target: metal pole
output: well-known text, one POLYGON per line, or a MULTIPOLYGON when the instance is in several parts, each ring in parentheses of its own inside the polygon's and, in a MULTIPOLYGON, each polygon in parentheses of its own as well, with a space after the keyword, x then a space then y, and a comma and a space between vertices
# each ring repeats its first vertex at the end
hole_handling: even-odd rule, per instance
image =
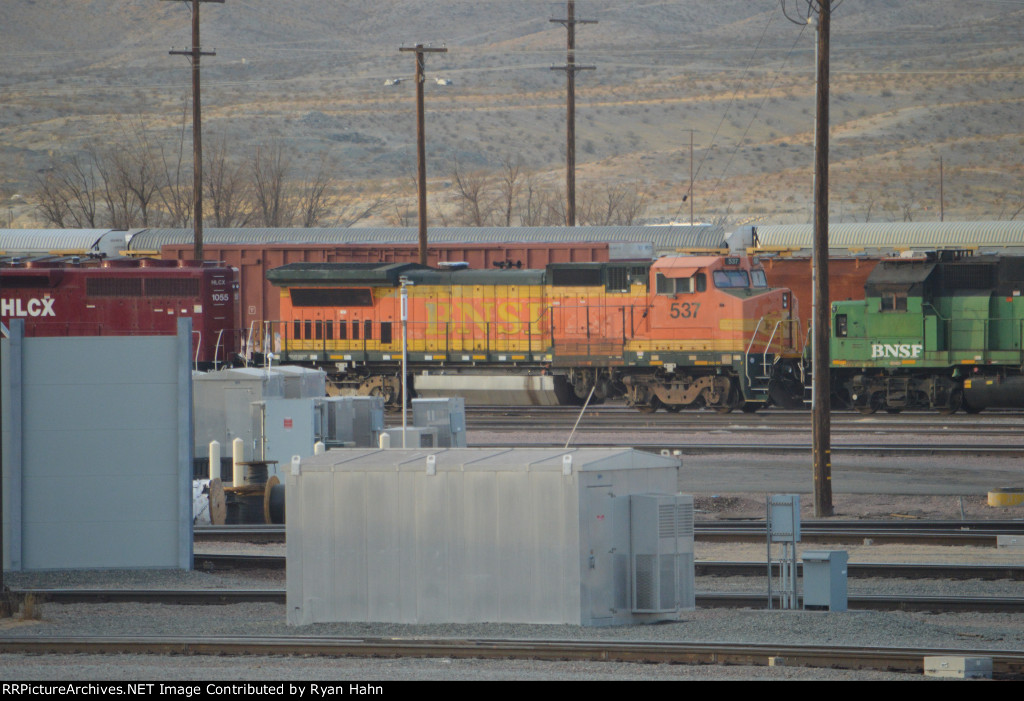
POLYGON ((402 327, 402 376, 401 380, 402 398, 402 445, 403 449, 407 447, 406 442, 407 418, 407 330, 408 308, 408 297, 407 288, 408 280, 403 277, 400 281, 401 288, 400 293, 400 312, 402 327))
POLYGON ((812 375, 813 403, 813 437, 814 509, 816 517, 832 516, 833 512, 831 474, 830 427, 830 357, 829 348, 830 308, 828 264, 828 174, 829 124, 829 45, 831 8, 832 0, 820 0, 819 7, 817 45, 817 68, 814 199, 815 203, 813 263, 814 277, 815 307, 813 311, 814 342, 814 361, 812 375))

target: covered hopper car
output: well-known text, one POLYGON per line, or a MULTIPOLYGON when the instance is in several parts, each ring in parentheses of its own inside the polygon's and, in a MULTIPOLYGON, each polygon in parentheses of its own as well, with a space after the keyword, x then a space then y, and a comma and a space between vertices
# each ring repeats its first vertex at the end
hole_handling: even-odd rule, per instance
POLYGON ((768 287, 763 270, 744 257, 665 257, 654 261, 550 264, 542 270, 439 270, 413 264, 292 264, 270 271, 267 278, 280 288, 281 320, 268 324, 265 335, 282 362, 315 364, 328 370, 336 389, 382 395, 391 403, 400 402, 403 343, 403 293, 407 296, 406 339, 408 375, 414 392, 421 396, 460 394, 470 403, 568 403, 622 396, 641 411, 707 407, 723 412, 739 408, 750 410, 772 403, 801 404, 800 331, 790 291, 768 287))

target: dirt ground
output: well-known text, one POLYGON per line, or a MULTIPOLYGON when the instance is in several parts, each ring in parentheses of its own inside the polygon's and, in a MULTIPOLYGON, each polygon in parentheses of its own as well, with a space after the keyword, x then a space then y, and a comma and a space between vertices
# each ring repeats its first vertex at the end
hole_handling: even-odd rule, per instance
MULTIPOLYGON (((905 519, 934 520, 1024 520, 1024 504, 1007 507, 993 507, 988 505, 986 496, 956 496, 841 494, 833 494, 833 514, 828 520, 882 520, 905 519)), ((694 495, 697 520, 741 520, 765 518, 765 495, 743 493, 694 495)), ((801 498, 801 520, 815 519, 813 495, 803 494, 801 498)))

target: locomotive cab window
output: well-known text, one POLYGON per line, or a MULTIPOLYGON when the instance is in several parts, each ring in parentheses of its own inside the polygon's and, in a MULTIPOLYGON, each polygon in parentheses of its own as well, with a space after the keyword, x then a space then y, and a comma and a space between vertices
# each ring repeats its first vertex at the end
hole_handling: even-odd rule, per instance
POLYGON ((702 292, 706 290, 706 275, 703 273, 696 273, 693 277, 673 278, 669 278, 659 272, 656 277, 657 294, 667 295, 686 294, 690 294, 696 292, 702 292))
POLYGON ((713 280, 716 287, 720 289, 731 288, 746 288, 750 287, 750 281, 747 272, 743 270, 716 270, 713 274, 713 280))
POLYGON ((907 296, 903 293, 883 293, 881 297, 880 306, 880 311, 885 312, 903 312, 907 311, 907 296))
POLYGON ((750 272, 751 283, 752 287, 759 288, 767 288, 768 285, 764 271, 760 269, 755 269, 750 272))

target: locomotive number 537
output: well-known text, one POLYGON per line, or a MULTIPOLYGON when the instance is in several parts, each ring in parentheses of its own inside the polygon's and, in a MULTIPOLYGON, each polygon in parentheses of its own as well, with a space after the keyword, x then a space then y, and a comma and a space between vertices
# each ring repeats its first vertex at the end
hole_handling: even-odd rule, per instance
POLYGON ((682 303, 672 303, 670 307, 670 317, 674 319, 678 318, 685 319, 697 317, 697 313, 700 307, 700 303, 693 303, 686 302, 682 303))

